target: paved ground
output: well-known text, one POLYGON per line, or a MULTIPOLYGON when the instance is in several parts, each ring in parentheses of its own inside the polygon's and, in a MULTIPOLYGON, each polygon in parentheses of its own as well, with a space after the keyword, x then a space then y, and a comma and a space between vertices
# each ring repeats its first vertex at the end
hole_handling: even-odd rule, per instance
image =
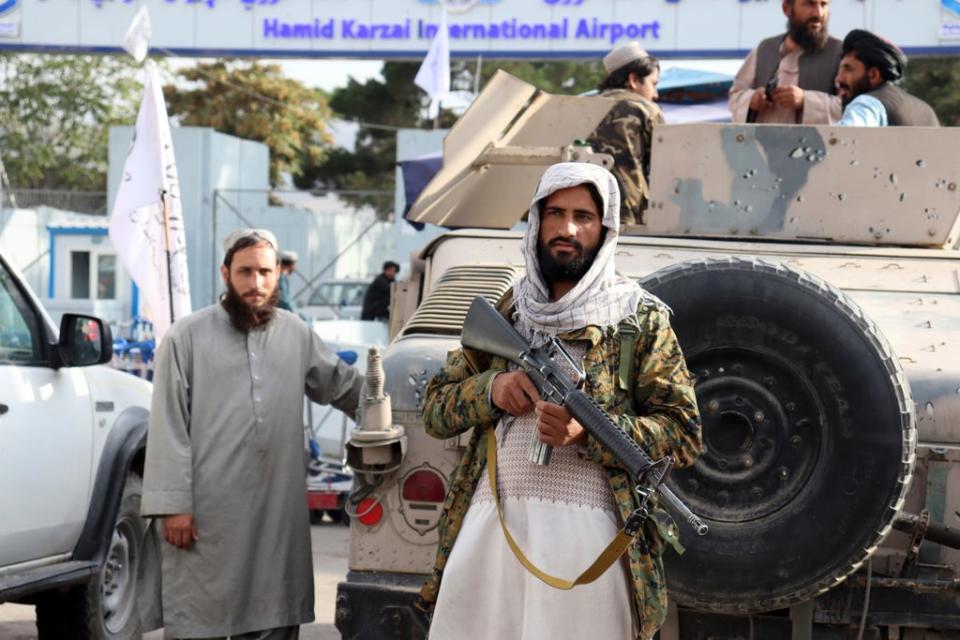
MULTIPOLYGON (((312 527, 313 558, 315 585, 315 601, 316 623, 301 628, 301 640, 340 640, 333 624, 335 606, 336 584, 346 576, 349 539, 349 528, 342 525, 326 522, 312 527)), ((0 640, 36 640, 35 615, 33 606, 0 604, 0 640)), ((144 640, 163 640, 163 632, 157 631, 144 636, 144 640)))

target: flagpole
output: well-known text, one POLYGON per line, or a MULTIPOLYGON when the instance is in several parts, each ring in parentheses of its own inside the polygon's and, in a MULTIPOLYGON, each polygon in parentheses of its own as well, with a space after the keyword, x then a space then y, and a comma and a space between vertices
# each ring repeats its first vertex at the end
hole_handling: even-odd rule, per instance
POLYGON ((170 239, 168 194, 166 190, 161 190, 161 195, 163 215, 163 223, 167 273, 167 283, 170 319, 170 324, 174 324, 175 318, 172 281, 172 249, 170 239))

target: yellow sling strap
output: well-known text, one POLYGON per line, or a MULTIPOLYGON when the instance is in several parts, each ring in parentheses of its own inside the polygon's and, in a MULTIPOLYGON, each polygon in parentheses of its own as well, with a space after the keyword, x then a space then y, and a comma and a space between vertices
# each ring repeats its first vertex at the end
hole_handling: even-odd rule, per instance
POLYGON ((497 443, 494 429, 490 428, 487 433, 487 473, 489 484, 496 506, 499 519, 506 541, 520 563, 533 575, 551 587, 563 590, 569 590, 578 585, 591 583, 597 579, 620 557, 634 539, 622 527, 615 537, 588 568, 572 581, 554 577, 537 568, 524 554, 508 530, 504 517, 497 488, 496 469, 497 443))

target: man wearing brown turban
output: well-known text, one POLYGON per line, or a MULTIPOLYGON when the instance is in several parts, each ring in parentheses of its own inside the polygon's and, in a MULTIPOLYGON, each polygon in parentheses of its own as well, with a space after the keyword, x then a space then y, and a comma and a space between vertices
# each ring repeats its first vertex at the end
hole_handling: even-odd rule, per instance
POLYGON ((905 91, 897 85, 903 76, 907 60, 901 50, 889 42, 867 31, 858 29, 850 32, 843 41, 843 55, 836 78, 836 85, 844 107, 844 114, 838 125, 854 126, 939 126, 939 121, 934 111, 928 104, 905 91))

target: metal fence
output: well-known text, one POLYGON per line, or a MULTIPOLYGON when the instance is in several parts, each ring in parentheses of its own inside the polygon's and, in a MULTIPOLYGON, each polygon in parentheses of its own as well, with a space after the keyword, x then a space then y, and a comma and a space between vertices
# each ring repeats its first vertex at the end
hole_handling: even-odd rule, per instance
POLYGON ((2 206, 14 206, 24 209, 34 209, 43 206, 80 213, 107 215, 107 193, 103 191, 82 191, 35 189, 23 189, 15 188, 11 190, 3 190, 2 206))
MULTIPOLYGON (((368 277, 378 271, 383 260, 396 258, 392 253, 394 246, 392 213, 394 206, 395 192, 387 190, 339 191, 279 189, 219 189, 214 191, 210 215, 204 217, 204 223, 210 225, 210 237, 220 240, 226 231, 241 227, 266 227, 277 235, 282 247, 296 250, 299 255, 297 269, 291 277, 291 294, 298 305, 311 305, 320 284, 341 277, 368 277)), ((200 261, 211 266, 210 292, 218 293, 221 288, 218 264, 223 257, 216 249, 200 261)), ((320 301, 334 317, 342 317, 335 301, 320 301)), ((202 253, 206 248, 197 246, 202 253)))

